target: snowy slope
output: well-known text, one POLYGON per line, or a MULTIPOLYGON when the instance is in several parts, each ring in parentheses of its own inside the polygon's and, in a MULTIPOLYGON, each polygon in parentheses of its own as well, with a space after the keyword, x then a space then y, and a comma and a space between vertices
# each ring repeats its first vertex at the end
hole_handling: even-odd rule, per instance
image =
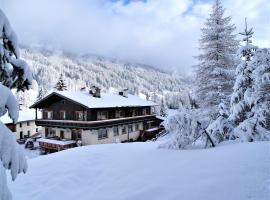
POLYGON ((259 200, 264 200, 269 199, 269 193, 270 175, 269 171, 270 159, 269 150, 270 146, 270 142, 262 142, 258 143, 248 143, 224 145, 213 149, 176 151, 171 150, 157 149, 157 143, 112 144, 106 145, 86 146, 28 160, 29 170, 27 174, 19 176, 15 182, 8 182, 15 200, 27 200, 31 199, 38 200, 57 200, 61 199, 70 200, 107 200, 105 199, 114 200, 177 200, 181 199, 186 200, 244 200, 248 199, 259 200))

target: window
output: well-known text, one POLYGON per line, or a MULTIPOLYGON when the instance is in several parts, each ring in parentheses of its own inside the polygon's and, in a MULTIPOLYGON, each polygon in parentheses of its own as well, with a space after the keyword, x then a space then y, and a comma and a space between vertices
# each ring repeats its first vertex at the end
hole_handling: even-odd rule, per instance
POLYGON ((28 137, 30 137, 30 133, 31 133, 29 129, 27 132, 28 137))
POLYGON ((22 127, 22 123, 20 123, 19 126, 22 127))
POLYGON ((62 100, 62 104, 66 104, 66 100, 62 100))
POLYGON ((127 132, 125 124, 122 128, 122 134, 126 134, 127 132))
POLYGON ((30 126, 30 122, 27 122, 27 126, 30 126))
POLYGON ((97 115, 97 119, 99 120, 103 120, 108 119, 108 112, 106 111, 98 111, 97 115))
POLYGON ((45 118, 49 119, 52 119, 53 117, 53 112, 51 111, 46 111, 44 112, 45 118))
POLYGON ((115 114, 115 117, 118 118, 123 118, 124 116, 124 111, 122 110, 117 110, 115 114))
POLYGON ((118 127, 113 127, 113 130, 114 136, 118 136, 119 135, 119 131, 118 127))
POLYGON ((98 132, 98 140, 104 139, 109 137, 108 136, 107 129, 99 129, 98 132))
POLYGON ((135 124, 135 131, 138 131, 139 129, 139 124, 135 124))
POLYGON ((36 132, 38 132, 38 128, 36 128, 36 132))
POLYGON ((131 113, 132 111, 132 116, 138 116, 138 114, 137 109, 132 109, 131 113))
POLYGON ((75 115, 76 113, 76 120, 84 121, 83 120, 83 112, 81 111, 76 111, 75 115))
POLYGON ((133 125, 128 125, 128 133, 131 133, 133 130, 133 125))
POLYGON ((146 108, 143 108, 142 111, 142 115, 147 115, 147 111, 146 108))
POLYGON ((66 119, 66 112, 64 111, 60 111, 60 119, 66 119))

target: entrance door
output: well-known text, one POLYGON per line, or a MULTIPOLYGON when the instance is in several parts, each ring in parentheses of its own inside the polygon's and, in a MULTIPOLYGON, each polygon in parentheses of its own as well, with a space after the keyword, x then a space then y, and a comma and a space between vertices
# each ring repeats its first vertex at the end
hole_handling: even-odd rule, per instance
POLYGON ((81 140, 81 133, 82 131, 81 130, 77 130, 73 129, 71 133, 71 139, 74 140, 81 140))

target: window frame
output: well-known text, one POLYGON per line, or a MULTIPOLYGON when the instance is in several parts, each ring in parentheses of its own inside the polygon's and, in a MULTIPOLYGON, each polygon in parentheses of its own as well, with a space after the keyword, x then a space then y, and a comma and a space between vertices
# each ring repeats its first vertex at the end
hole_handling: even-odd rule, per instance
POLYGON ((61 120, 65 120, 66 118, 66 111, 64 110, 60 110, 59 115, 61 120), (63 117, 62 115, 63 113, 63 117))
POLYGON ((119 127, 118 126, 114 126, 113 129, 114 136, 119 136, 119 127))
POLYGON ((75 111, 75 117, 77 121, 83 121, 84 119, 84 115, 83 111, 75 111), (80 116, 81 113, 81 118, 80 116))
POLYGON ((97 135, 98 140, 101 140, 109 138, 108 137, 108 132, 107 128, 100 128, 99 130, 98 128, 97 135))

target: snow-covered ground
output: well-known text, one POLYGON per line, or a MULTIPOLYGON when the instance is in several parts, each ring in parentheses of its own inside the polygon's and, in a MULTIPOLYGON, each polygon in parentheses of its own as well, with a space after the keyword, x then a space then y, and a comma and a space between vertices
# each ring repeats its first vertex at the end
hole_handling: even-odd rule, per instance
POLYGON ((248 199, 259 200, 265 200, 270 199, 269 192, 270 194, 270 142, 266 142, 231 144, 225 144, 215 148, 209 149, 174 151, 176 150, 157 149, 158 142, 141 143, 96 145, 80 147, 28 160, 29 168, 28 173, 24 175, 19 175, 15 182, 9 181, 9 186, 13 194, 14 200, 27 200, 31 199, 38 200, 57 200, 61 199, 70 200, 87 200, 91 199, 96 200, 148 200, 152 199, 157 200, 207 200, 244 200, 248 199))

